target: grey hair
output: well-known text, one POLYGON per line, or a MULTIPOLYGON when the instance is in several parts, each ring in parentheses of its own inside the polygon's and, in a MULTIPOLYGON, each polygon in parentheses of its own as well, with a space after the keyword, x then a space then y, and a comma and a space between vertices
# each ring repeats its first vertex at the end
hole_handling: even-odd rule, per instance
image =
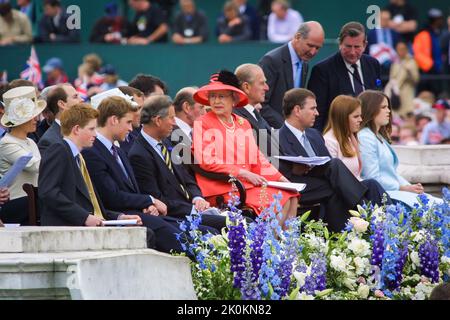
POLYGON ((302 40, 303 39, 307 39, 311 30, 311 29, 307 23, 305 22, 304 21, 299 27, 296 33, 301 35, 302 40))
POLYGON ((173 103, 170 97, 165 95, 155 95, 151 96, 145 100, 144 105, 141 111, 141 124, 151 124, 153 118, 158 116, 165 119, 168 115, 169 109, 173 104, 173 103))
POLYGON ((259 66, 255 64, 247 63, 241 65, 236 68, 235 73, 235 74, 239 81, 239 85, 241 86, 246 82, 251 84, 255 81, 256 77, 254 70, 257 69, 261 69, 260 66, 259 66))

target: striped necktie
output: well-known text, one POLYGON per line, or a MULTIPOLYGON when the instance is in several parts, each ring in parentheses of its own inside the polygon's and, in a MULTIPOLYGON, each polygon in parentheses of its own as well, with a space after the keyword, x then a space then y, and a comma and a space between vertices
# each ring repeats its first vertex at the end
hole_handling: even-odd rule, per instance
POLYGON ((90 178, 88 170, 84 159, 80 153, 77 156, 77 161, 79 165, 82 176, 88 190, 89 195, 94 211, 93 213, 96 217, 103 218, 103 217, 98 200, 96 196, 92 182, 90 178))
MULTIPOLYGON (((170 158, 170 154, 167 149, 165 145, 161 143, 158 143, 159 148, 160 147, 164 160, 165 163, 169 169, 174 175, 178 182, 179 182, 179 181, 173 169, 172 163, 170 158)), ((190 200, 190 196, 186 189, 183 185, 182 183, 179 183, 180 187, 184 193, 186 198, 189 200, 190 200)))

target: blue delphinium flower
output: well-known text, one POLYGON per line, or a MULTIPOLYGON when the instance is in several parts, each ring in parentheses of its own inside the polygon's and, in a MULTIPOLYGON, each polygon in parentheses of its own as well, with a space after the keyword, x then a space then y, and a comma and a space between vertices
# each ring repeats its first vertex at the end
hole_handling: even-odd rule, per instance
POLYGON ((241 296, 242 300, 260 300, 261 298, 260 292, 257 281, 255 281, 254 272, 254 268, 250 259, 250 255, 247 251, 245 262, 245 268, 242 275, 242 285, 240 290, 241 292, 241 296))
POLYGON ((281 280, 279 273, 280 263, 281 247, 277 238, 281 236, 281 228, 277 219, 277 213, 281 212, 279 203, 280 195, 273 195, 274 200, 271 204, 270 207, 262 212, 263 218, 265 221, 267 227, 262 247, 263 257, 263 262, 261 266, 259 277, 259 282, 261 291, 264 296, 269 296, 270 299, 275 300, 282 298, 279 294, 280 290, 281 280))
POLYGON ((407 250, 408 243, 406 239, 409 237, 410 225, 409 219, 404 207, 400 205, 389 205, 386 209, 386 219, 384 225, 384 248, 381 271, 381 287, 388 296, 392 291, 397 290, 400 286, 402 279, 403 268, 406 261, 408 251, 407 250))
POLYGON ((384 250, 384 223, 380 221, 380 222, 375 221, 373 216, 370 227, 371 231, 370 239, 372 243, 372 248, 371 265, 378 266, 381 270, 384 250))
MULTIPOLYGON (((326 284, 327 262, 326 257, 324 253, 314 253, 310 255, 311 263, 311 270, 310 274, 306 276, 305 280, 305 284, 300 288, 300 291, 310 295, 315 295, 315 291, 321 291, 326 289, 326 284)), ((298 269, 301 272, 306 272, 306 265, 298 269)))
POLYGON ((242 286, 243 274, 245 270, 246 263, 245 259, 246 247, 246 231, 244 225, 244 220, 240 211, 237 207, 239 203, 239 197, 232 195, 228 203, 229 209, 228 217, 229 221, 228 230, 229 228, 228 239, 229 239, 228 244, 230 256, 230 262, 231 264, 230 269, 234 276, 233 286, 240 289, 242 286))
POLYGON ((429 234, 424 242, 420 245, 419 249, 419 253, 421 268, 421 274, 431 279, 431 282, 435 283, 439 282, 439 249, 436 241, 432 239, 429 234))
POLYGON ((259 272, 262 264, 263 258, 263 252, 262 247, 264 240, 267 226, 263 220, 259 218, 257 218, 254 223, 249 226, 249 238, 251 251, 250 256, 252 267, 253 281, 257 280, 259 276, 259 272))
POLYGON ((298 241, 300 230, 299 220, 295 219, 292 219, 285 222, 287 228, 282 234, 282 241, 281 245, 282 249, 281 254, 281 260, 279 266, 277 270, 278 275, 281 280, 278 293, 280 297, 285 297, 288 293, 290 287, 294 261, 300 252, 299 253, 299 248, 298 241))

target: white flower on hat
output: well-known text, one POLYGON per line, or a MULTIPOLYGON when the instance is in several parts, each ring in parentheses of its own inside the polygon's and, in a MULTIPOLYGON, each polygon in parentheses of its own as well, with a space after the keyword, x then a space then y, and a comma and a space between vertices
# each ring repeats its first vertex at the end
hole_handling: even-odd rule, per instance
POLYGON ((8 114, 7 114, 9 121, 15 124, 18 123, 23 122, 24 119, 30 119, 33 117, 33 113, 35 108, 34 102, 29 98, 16 98, 11 101, 8 110, 8 114))

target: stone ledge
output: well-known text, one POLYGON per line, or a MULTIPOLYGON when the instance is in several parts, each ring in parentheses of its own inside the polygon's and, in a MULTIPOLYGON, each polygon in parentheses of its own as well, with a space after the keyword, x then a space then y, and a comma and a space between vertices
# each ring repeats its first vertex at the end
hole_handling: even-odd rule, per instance
POLYGON ((413 183, 418 183, 441 186, 450 184, 450 145, 432 145, 410 146, 403 146, 393 145, 394 148, 399 158, 400 165, 397 172, 410 182, 413 183))
POLYGON ((86 227, 20 227, 16 228, 0 228, 0 253, 22 253, 84 251, 105 250, 130 249, 145 249, 147 245, 146 240, 146 228, 140 227, 100 227, 96 228, 86 227))
POLYGON ((69 290, 71 299, 197 299, 192 283, 189 258, 169 255, 149 249, 138 250, 127 250, 88 252, 51 253, 33 254, 26 253, 18 254, 0 254, 0 299, 39 299, 43 298, 58 299, 66 297, 64 293, 69 290))
POLYGON ((394 145, 393 147, 397 154, 399 158, 400 163, 406 165, 434 166, 450 166, 450 145, 428 145, 410 146, 406 146, 394 145))

